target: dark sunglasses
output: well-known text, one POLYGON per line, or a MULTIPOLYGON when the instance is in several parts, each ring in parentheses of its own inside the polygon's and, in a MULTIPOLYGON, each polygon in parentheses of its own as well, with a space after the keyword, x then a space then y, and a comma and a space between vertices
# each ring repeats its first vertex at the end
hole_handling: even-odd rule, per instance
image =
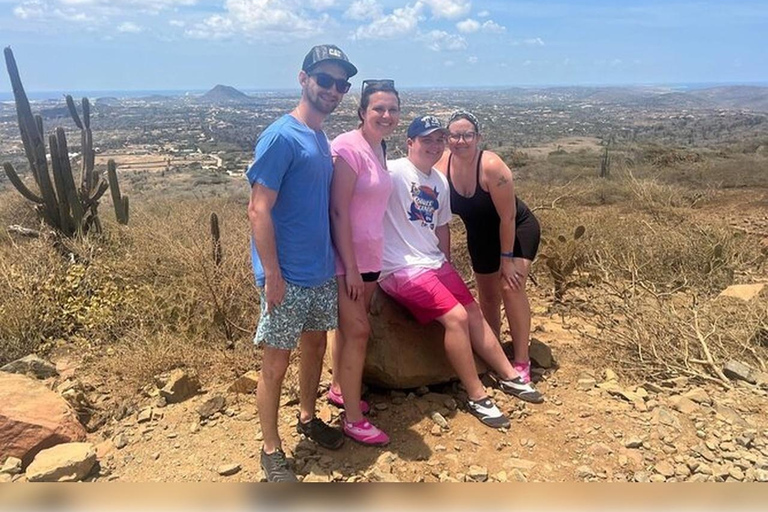
POLYGON ((326 73, 319 72, 308 75, 314 78, 317 84, 324 89, 330 89, 335 84, 336 89, 338 92, 343 94, 349 91, 351 84, 347 79, 338 79, 326 73))
POLYGON ((370 80, 364 80, 362 83, 361 95, 369 87, 379 87, 383 89, 388 89, 395 90, 395 81, 390 79, 372 79, 370 80))

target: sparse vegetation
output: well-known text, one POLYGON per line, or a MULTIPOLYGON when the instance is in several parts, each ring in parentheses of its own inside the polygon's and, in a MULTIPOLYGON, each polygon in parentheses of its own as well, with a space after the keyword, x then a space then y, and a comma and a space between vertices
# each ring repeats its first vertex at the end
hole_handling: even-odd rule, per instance
MULTIPOLYGON (((462 105, 476 111, 485 122, 486 143, 512 165, 519 195, 539 216, 545 241, 531 275, 550 310, 579 316, 594 340, 591 357, 604 357, 620 370, 652 379, 680 374, 719 379, 706 360, 698 333, 702 335, 716 364, 735 356, 761 367, 766 358, 764 296, 747 308, 714 299, 726 285, 766 279, 766 251, 760 242, 768 237, 768 224, 754 212, 764 211, 768 172, 768 141, 762 131, 764 113, 704 111, 693 120, 666 106, 648 110, 615 100, 598 110, 580 107, 576 97, 572 107, 517 103, 489 93, 468 99, 449 95, 444 107, 431 94, 404 94, 404 120, 421 111, 446 111, 462 105), (738 189, 744 196, 738 199, 724 189, 738 189)), ((91 357, 91 368, 119 374, 126 393, 134 393, 155 374, 181 364, 192 366, 205 378, 219 380, 259 365, 251 341, 258 314, 258 299, 248 255, 247 184, 217 168, 216 157, 227 170, 241 172, 251 157, 256 134, 291 105, 295 97, 274 97, 254 106, 230 107, 188 104, 183 101, 95 103, 92 121, 99 133, 97 161, 113 156, 135 160, 120 171, 121 189, 133 199, 130 228, 108 221, 102 234, 91 234, 67 245, 65 255, 52 249, 48 238, 28 239, 0 233, 0 363, 33 352, 43 353, 60 348, 76 348, 91 357), (218 238, 209 213, 217 212, 218 238)), ((34 210, 4 183, 0 203, 0 224, 35 225, 34 210)), ((355 101, 347 101, 326 127, 330 138, 355 124, 355 101)), ((460 222, 454 222, 454 261, 468 279, 471 275, 460 222)), ((391 158, 404 153, 404 122, 388 145, 391 158)), ((65 104, 43 109, 45 120, 67 121, 65 104)), ((24 156, 21 147, 3 147, 3 157, 18 167, 24 156)), ((3 128, 8 133, 15 116, 8 116, 3 128)))

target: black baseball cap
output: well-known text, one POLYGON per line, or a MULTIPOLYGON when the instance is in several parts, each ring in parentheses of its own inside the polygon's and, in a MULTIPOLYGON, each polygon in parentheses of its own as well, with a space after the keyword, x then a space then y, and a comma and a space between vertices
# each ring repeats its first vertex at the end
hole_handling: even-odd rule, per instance
POLYGON ((341 66, 347 73, 347 78, 354 76, 358 71, 356 67, 350 63, 348 57, 341 49, 334 45, 317 45, 311 49, 304 59, 302 67, 302 71, 309 72, 318 64, 322 62, 329 61, 335 62, 341 66))

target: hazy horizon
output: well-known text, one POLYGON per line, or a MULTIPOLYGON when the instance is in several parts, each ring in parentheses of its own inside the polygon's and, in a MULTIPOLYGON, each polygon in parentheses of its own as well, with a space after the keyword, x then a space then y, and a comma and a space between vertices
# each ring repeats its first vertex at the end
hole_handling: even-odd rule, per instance
MULTIPOLYGON (((469 90, 541 89, 574 88, 650 88, 678 90, 696 90, 720 87, 755 87, 768 88, 768 81, 764 82, 720 82, 698 83, 637 83, 615 84, 521 84, 498 85, 454 86, 439 85, 429 86, 404 86, 398 88, 402 91, 419 91, 427 89, 460 91, 469 90)), ((85 96, 91 98, 106 97, 129 98, 138 98, 156 95, 166 96, 170 98, 186 95, 202 95, 217 85, 229 85, 227 84, 214 84, 207 88, 157 89, 84 90, 65 91, 61 90, 50 90, 26 91, 28 98, 34 101, 56 100, 61 99, 67 94, 77 97, 85 96)), ((252 88, 231 86, 245 94, 264 93, 299 93, 299 87, 279 88, 252 88)), ((13 92, 0 92, 0 101, 5 102, 13 100, 13 92)))

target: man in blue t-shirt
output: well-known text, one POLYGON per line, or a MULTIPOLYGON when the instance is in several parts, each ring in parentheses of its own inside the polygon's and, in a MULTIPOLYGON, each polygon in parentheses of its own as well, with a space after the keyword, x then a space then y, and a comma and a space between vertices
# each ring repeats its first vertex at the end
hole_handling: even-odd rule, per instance
POLYGON ((264 346, 261 373, 257 391, 258 410, 264 444, 261 453, 261 464, 268 481, 297 481, 287 464, 278 432, 277 423, 280 394, 291 351, 301 342, 299 432, 326 448, 337 449, 343 444, 343 434, 315 416, 315 403, 326 346, 326 332, 337 327, 337 289, 329 220, 329 195, 333 167, 328 139, 321 128, 323 121, 338 105, 350 86, 348 79, 358 72, 339 48, 333 45, 320 45, 312 48, 305 58, 298 78, 302 88, 301 100, 296 108, 267 127, 258 138, 255 151, 255 160, 246 173, 252 189, 248 211, 252 232, 251 251, 254 275, 260 289, 261 311, 255 342, 264 346))

